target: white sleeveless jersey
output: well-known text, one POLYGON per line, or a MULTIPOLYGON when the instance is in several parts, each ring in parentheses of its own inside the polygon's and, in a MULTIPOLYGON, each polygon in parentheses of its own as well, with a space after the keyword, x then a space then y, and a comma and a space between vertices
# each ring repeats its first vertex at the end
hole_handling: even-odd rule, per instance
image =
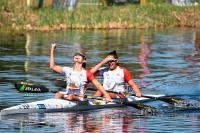
POLYGON ((103 78, 103 87, 107 90, 111 90, 117 92, 125 92, 125 83, 132 79, 131 75, 130 74, 127 69, 118 66, 115 70, 109 70, 109 68, 104 68, 99 70, 101 76, 102 74, 103 78))
POLYGON ((79 92, 79 94, 84 94, 84 89, 86 84, 88 80, 89 79, 91 81, 92 80, 94 76, 90 74, 88 74, 88 70, 84 70, 84 69, 79 72, 77 71, 73 71, 73 68, 67 67, 63 67, 63 71, 65 75, 67 84, 66 91, 67 94, 70 90, 74 90, 79 92), (88 79, 88 75, 90 75, 90 76, 88 79))

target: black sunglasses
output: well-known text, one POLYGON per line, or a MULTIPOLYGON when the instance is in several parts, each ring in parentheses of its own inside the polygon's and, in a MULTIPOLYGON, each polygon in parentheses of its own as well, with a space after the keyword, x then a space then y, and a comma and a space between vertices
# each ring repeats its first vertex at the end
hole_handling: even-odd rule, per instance
POLYGON ((117 59, 113 59, 115 60, 109 60, 108 63, 117 62, 117 59))

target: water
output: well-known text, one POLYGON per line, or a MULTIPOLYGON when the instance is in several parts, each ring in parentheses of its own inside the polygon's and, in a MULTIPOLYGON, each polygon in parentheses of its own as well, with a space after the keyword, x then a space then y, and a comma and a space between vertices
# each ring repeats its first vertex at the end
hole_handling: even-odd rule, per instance
MULTIPOLYGON (((30 33, 13 36, 4 34, 0 35, 0 96, 1 100, 0 105, 1 109, 22 103, 45 99, 53 97, 53 93, 34 94, 18 93, 15 89, 13 84, 17 81, 30 81, 44 85, 53 90, 60 89, 52 83, 57 78, 65 78, 61 75, 53 73, 49 68, 49 55, 51 42, 57 42, 58 46, 55 53, 55 59, 57 64, 61 65, 72 66, 72 57, 75 52, 80 51, 84 52, 87 56, 87 66, 92 67, 102 59, 110 50, 117 50, 120 58, 120 64, 126 67, 133 75, 133 79, 140 88, 143 93, 174 95, 178 95, 183 98, 196 102, 200 102, 200 35, 200 31, 189 29, 162 29, 160 30, 133 30, 95 31, 72 31, 52 33, 30 33)), ((200 132, 200 113, 199 109, 195 110, 189 110, 179 111, 169 108, 167 104, 163 102, 157 101, 148 104, 164 111, 156 115, 143 115, 137 110, 131 107, 108 109, 104 109, 91 111, 64 113, 34 114, 1 118, 0 125, 0 132, 91 132, 180 132, 200 132)), ((100 82, 103 79, 98 78, 100 82)))

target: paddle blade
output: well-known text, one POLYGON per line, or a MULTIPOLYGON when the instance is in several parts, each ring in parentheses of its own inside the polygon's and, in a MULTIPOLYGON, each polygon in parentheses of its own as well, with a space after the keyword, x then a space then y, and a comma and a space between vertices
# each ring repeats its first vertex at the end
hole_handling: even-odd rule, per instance
POLYGON ((15 83, 15 88, 20 92, 35 93, 43 93, 51 91, 46 87, 42 85, 36 85, 31 83, 23 82, 22 81, 20 82, 15 83))
POLYGON ((66 88, 67 85, 65 80, 61 79, 54 79, 53 81, 52 79, 52 83, 56 86, 59 87, 66 88))
POLYGON ((145 114, 154 114, 158 112, 158 110, 154 107, 147 105, 141 103, 131 102, 126 99, 112 99, 113 101, 117 103, 127 105, 125 106, 130 106, 143 111, 145 114))
POLYGON ((180 98, 167 96, 168 97, 163 97, 157 98, 157 99, 165 102, 171 104, 180 104, 184 102, 184 101, 185 100, 180 98))
POLYGON ((131 106, 141 110, 152 109, 152 110, 156 110, 157 109, 151 106, 147 105, 146 105, 139 103, 129 102, 127 101, 123 103, 126 105, 131 106))

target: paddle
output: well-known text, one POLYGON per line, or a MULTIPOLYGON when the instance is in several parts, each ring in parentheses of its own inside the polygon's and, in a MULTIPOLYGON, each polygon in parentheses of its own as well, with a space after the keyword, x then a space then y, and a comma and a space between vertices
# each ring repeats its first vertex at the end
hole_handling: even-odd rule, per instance
MULTIPOLYGON (((61 91, 59 90, 52 90, 48 88, 43 85, 32 83, 24 81, 20 81, 15 83, 15 87, 19 92, 34 93, 45 93, 50 92, 54 93, 58 91, 61 91)), ((62 81, 60 82, 62 82, 61 88, 64 88, 65 85, 64 85, 62 80, 59 81, 58 82, 62 81)), ((90 90, 90 86, 86 87, 90 90)), ((92 89, 91 87, 91 91, 94 91, 93 87, 92 89)), ((97 90, 96 88, 95 90, 97 90)))
POLYGON ((25 81, 22 81, 15 83, 15 87, 19 92, 34 93, 40 93, 53 92, 54 93, 58 91, 53 91, 43 85, 36 84, 32 83, 24 82, 25 81))
MULTIPOLYGON (((141 95, 141 97, 150 98, 148 99, 158 100, 171 104, 175 105, 176 104, 182 104, 184 101, 184 99, 171 96, 161 96, 157 97, 148 95, 141 95)), ((132 95, 130 96, 137 96, 133 93, 124 93, 128 96, 132 95)), ((106 91, 108 92, 118 94, 118 92, 110 91, 106 91)))
POLYGON ((62 79, 56 78, 58 79, 53 79, 52 82, 55 86, 65 88, 67 86, 66 82, 67 81, 62 79))
MULTIPOLYGON (((148 99, 158 100, 171 104, 175 105, 176 104, 180 104, 184 103, 185 100, 184 99, 171 96, 161 96, 157 97, 148 95, 141 95, 141 97, 150 98, 148 99)), ((133 93, 124 93, 128 96, 137 96, 133 93)), ((118 92, 111 91, 107 90, 107 92, 112 93, 118 94, 118 92)), ((97 91, 96 90, 95 88, 89 88, 89 90, 93 91, 97 91)))
MULTIPOLYGON (((54 93, 58 91, 53 91, 43 85, 36 84, 32 83, 29 83, 21 81, 22 82, 19 82, 15 83, 15 87, 19 92, 36 93, 41 93, 52 92, 54 93)), ((146 95, 142 95, 142 97, 150 98, 151 99, 163 101, 170 104, 182 104, 184 101, 185 100, 180 98, 169 96, 157 97, 146 95)), ((95 91, 98 89, 92 88, 88 88, 88 90, 95 91)), ((126 93, 126 95, 134 95, 135 97, 135 94, 131 93, 126 93)), ((119 94, 116 92, 112 91, 108 91, 107 92, 119 94)), ((59 80, 55 80, 63 83, 64 81, 60 79, 59 80)))
MULTIPOLYGON (((158 100, 171 104, 175 105, 176 104, 180 104, 184 102, 184 99, 171 96, 163 96, 157 97, 149 95, 141 95, 141 97, 150 98, 151 99, 158 100)), ((137 96, 135 94, 131 93, 126 93, 126 95, 128 95, 137 96)))
MULTIPOLYGON (((148 95, 141 95, 141 97, 143 97, 155 100, 159 100, 173 105, 178 104, 182 104, 186 101, 184 99, 175 97, 173 96, 161 96, 157 97, 148 95)), ((137 96, 133 93, 125 93, 127 97, 128 96, 137 96)), ((97 91, 97 89, 93 88, 87 88, 91 91, 97 91)), ((112 93, 118 94, 118 92, 117 92, 106 90, 107 92, 112 93)))
MULTIPOLYGON (((151 106, 142 104, 142 103, 131 102, 129 101, 125 98, 124 99, 120 98, 115 98, 117 99, 112 99, 112 103, 113 102, 124 105, 136 108, 137 109, 145 111, 145 113, 149 113, 154 114, 159 111, 155 108, 151 106)), ((84 96, 89 99, 104 100, 104 98, 102 97, 88 96, 84 96)))
MULTIPOLYGON (((184 99, 170 96, 167 96, 157 97, 146 95, 142 95, 142 97, 150 98, 151 99, 158 100, 171 104, 175 105, 173 104, 180 104, 184 102, 184 99)), ((136 95, 134 94, 133 94, 131 95, 136 95)))
MULTIPOLYGON (((34 93, 43 93, 52 92, 54 93, 61 90, 51 90, 43 85, 32 83, 24 81, 20 81, 15 83, 15 87, 19 92, 34 93)), ((58 81, 60 82, 61 81, 62 83, 61 88, 64 88, 65 85, 64 85, 62 80, 58 81)), ((90 90, 91 84, 90 84, 85 87, 90 90)), ((95 89, 91 88, 91 91, 95 91, 98 89, 95 89)))

